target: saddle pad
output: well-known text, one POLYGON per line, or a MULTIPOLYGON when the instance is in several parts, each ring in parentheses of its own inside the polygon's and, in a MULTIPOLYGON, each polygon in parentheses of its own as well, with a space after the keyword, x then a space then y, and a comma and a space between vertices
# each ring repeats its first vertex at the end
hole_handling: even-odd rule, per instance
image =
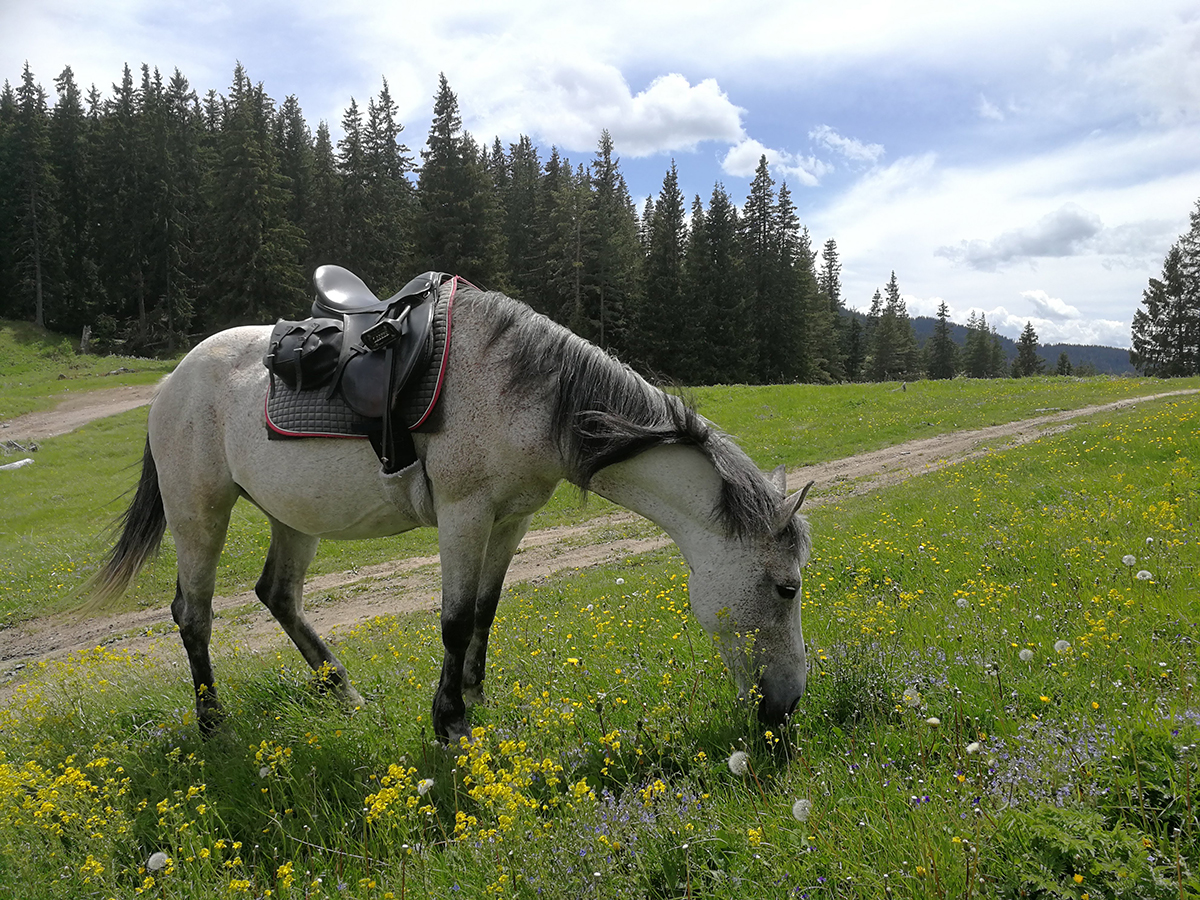
POLYGON ((403 390, 399 405, 400 420, 412 431, 418 431, 430 426, 430 418, 437 403, 445 376, 449 353, 453 304, 459 283, 462 279, 455 277, 446 282, 437 301, 432 326, 433 351, 430 363, 423 372, 415 373, 403 390))
POLYGON ((337 394, 329 398, 325 389, 295 391, 280 379, 271 376, 266 399, 265 408, 269 440, 310 437, 366 438, 380 430, 380 420, 360 416, 337 394))

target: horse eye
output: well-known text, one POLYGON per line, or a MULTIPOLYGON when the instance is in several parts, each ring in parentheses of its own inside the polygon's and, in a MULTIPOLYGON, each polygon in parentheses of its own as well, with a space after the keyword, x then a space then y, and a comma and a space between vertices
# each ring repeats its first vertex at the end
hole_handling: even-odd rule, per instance
POLYGON ((797 587, 789 585, 777 585, 776 590, 780 597, 787 600, 794 599, 797 593, 797 587))

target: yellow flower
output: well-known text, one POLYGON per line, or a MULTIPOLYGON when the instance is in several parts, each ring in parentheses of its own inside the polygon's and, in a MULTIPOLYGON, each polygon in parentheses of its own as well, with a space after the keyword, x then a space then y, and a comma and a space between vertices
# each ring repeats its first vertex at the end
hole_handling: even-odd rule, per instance
POLYGON ((1084 879, 1082 875, 1076 872, 1073 877, 1074 883, 1078 884, 1082 883, 1084 879))

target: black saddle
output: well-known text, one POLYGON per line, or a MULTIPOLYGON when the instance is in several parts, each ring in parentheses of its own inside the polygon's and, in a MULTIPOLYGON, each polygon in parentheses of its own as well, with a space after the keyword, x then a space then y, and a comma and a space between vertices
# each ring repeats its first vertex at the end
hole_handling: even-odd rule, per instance
POLYGON ((416 458, 406 427, 393 428, 392 413, 409 376, 427 366, 432 354, 432 326, 439 287, 452 276, 430 271, 413 279, 392 297, 380 301, 357 275, 339 266, 319 266, 314 275, 315 298, 312 305, 313 318, 297 322, 279 321, 273 329, 264 363, 273 378, 278 377, 293 391, 323 390, 327 399, 339 397, 357 414, 379 422, 378 435, 372 439, 386 471, 390 472, 416 458))

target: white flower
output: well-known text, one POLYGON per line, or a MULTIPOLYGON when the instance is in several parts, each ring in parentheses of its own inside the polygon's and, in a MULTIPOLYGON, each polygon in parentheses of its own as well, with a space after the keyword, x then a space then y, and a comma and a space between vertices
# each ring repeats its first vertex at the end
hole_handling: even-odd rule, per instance
POLYGON ((903 701, 906 706, 913 708, 920 706, 922 698, 919 692, 914 688, 906 688, 903 694, 903 701))
POLYGON ((733 774, 741 776, 746 774, 749 769, 748 754, 743 751, 734 751, 728 759, 727 763, 730 770, 733 774))
POLYGON ((1057 640, 1054 645, 1054 649, 1057 653, 1062 654, 1070 651, 1071 647, 1070 641, 1062 640, 1057 640))
POLYGON ((419 782, 417 786, 418 795, 425 796, 434 786, 434 780, 431 778, 426 778, 419 782))
POLYGON ((156 872, 165 868, 171 860, 166 853, 159 851, 152 854, 146 862, 146 870, 152 872, 156 872))
POLYGON ((1135 577, 1139 580, 1150 580, 1153 576, 1149 571, 1145 570, 1141 570, 1137 572, 1135 577))
POLYGON ((968 744, 965 749, 968 754, 975 754, 979 752, 982 748, 982 744, 976 741, 968 744))
POLYGON ((800 822, 806 821, 810 814, 812 807, 811 801, 802 798, 795 801, 792 807, 792 814, 795 819, 800 822))
POLYGON ((941 722, 939 718, 935 717, 930 717, 925 720, 927 725, 935 728, 940 726, 941 722))
POLYGON ((1034 656, 1033 650, 1026 648, 1020 650, 1018 655, 1021 660, 1028 663, 1034 656))
POLYGON ((1132 567, 1136 562, 1136 558, 1133 554, 1128 554, 1122 557, 1122 562, 1127 566, 1132 567))
POLYGON ((623 578, 619 577, 618 576, 615 583, 618 585, 623 585, 625 582, 623 578))
POLYGON ((964 597, 956 599, 956 605, 961 609, 965 609, 969 606, 969 601, 964 597))

